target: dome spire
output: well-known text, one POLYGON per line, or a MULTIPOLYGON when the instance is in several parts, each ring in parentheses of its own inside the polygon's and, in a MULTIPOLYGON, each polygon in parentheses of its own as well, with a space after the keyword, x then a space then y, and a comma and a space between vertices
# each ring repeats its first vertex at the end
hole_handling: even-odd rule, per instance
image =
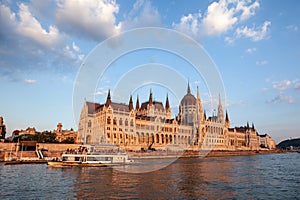
POLYGON ((136 106, 136 110, 139 110, 139 96, 137 94, 136 106))
POLYGON ((152 89, 150 88, 149 102, 149 105, 152 105, 153 104, 152 95, 152 89))
POLYGON ((188 79, 187 93, 187 94, 191 94, 190 86, 189 81, 188 79))

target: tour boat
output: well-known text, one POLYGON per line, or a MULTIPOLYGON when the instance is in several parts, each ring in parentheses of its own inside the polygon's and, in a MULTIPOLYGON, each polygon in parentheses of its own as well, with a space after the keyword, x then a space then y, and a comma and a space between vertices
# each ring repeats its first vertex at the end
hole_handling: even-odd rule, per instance
POLYGON ((103 148, 105 146, 102 146, 82 145, 84 146, 80 146, 78 151, 76 150, 69 150, 62 154, 61 159, 55 159, 51 161, 48 161, 47 165, 54 166, 72 166, 95 167, 103 167, 108 166, 125 165, 133 163, 134 161, 130 159, 129 158, 126 152, 123 152, 118 149, 120 148, 111 148, 112 146, 107 147, 103 148))

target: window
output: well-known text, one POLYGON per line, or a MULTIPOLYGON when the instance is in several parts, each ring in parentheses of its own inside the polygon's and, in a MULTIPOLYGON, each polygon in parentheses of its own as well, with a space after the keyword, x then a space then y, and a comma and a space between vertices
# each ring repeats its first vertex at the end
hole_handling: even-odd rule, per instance
POLYGON ((111 118, 109 116, 107 119, 107 124, 111 124, 111 118))

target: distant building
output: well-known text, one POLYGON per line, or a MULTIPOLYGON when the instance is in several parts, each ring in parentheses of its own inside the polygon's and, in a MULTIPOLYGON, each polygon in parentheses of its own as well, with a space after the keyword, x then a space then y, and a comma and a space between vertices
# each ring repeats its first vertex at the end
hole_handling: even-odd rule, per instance
POLYGON ((57 129, 53 131, 52 132, 56 134, 56 140, 59 142, 61 142, 72 139, 76 144, 77 140, 77 132, 72 129, 68 130, 63 130, 63 126, 62 123, 58 123, 57 125, 57 129))
POLYGON ((6 131, 6 127, 4 123, 3 118, 4 117, 0 116, 0 140, 4 140, 5 139, 6 131))
MULTIPOLYGON (((78 133, 78 139, 83 143, 93 144, 106 143, 115 144, 128 150, 134 150, 149 149, 179 151, 184 150, 258 150, 262 148, 260 136, 258 134, 253 125, 250 128, 248 123, 243 127, 230 128, 230 122, 227 111, 224 113, 220 96, 216 116, 211 116, 207 118, 205 111, 203 111, 199 90, 197 90, 197 98, 192 94, 190 89, 190 85, 188 84, 186 95, 182 99, 179 108, 179 112, 176 117, 171 118, 171 111, 168 96, 166 96, 165 104, 153 100, 152 93, 150 89, 149 100, 140 105, 138 96, 137 98, 135 109, 131 95, 128 104, 116 103, 111 100, 110 90, 108 93, 106 102, 102 104, 90 102, 84 102, 80 117, 78 133)), ((268 144, 264 148, 274 148, 274 145, 268 144)), ((271 139, 270 137, 266 143, 270 143, 271 139)))
POLYGON ((36 130, 33 126, 32 128, 30 127, 29 127, 25 130, 14 130, 12 134, 13 138, 14 137, 25 135, 34 135, 36 134, 36 130))

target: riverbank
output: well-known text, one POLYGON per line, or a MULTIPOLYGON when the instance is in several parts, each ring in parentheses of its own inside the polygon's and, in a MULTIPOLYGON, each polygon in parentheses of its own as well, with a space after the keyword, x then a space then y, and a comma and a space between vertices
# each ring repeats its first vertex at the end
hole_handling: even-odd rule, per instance
MULTIPOLYGON (((179 152, 169 151, 157 151, 135 152, 128 152, 130 158, 135 159, 148 159, 169 158, 177 158, 182 157, 186 158, 193 157, 208 157, 231 156, 239 156, 252 155, 265 154, 288 153, 293 151, 287 150, 275 150, 271 150, 249 151, 245 150, 233 151, 183 151, 179 152)), ((21 150, 16 151, 17 143, 0 143, 0 161, 4 161, 13 159, 16 160, 21 160, 36 161, 41 159, 36 151, 19 151, 21 150)), ((77 149, 79 144, 50 144, 40 143, 35 145, 41 149, 42 149, 42 156, 44 160, 51 160, 55 158, 59 158, 63 152, 67 149, 77 149)))
POLYGON ((243 150, 239 151, 195 151, 175 152, 128 152, 129 156, 133 159, 149 159, 170 158, 177 158, 181 157, 183 158, 204 157, 212 157, 233 156, 245 156, 252 155, 267 154, 271 154, 290 153, 294 151, 285 150, 281 150, 275 149, 277 150, 269 150, 251 151, 247 151, 243 150))

